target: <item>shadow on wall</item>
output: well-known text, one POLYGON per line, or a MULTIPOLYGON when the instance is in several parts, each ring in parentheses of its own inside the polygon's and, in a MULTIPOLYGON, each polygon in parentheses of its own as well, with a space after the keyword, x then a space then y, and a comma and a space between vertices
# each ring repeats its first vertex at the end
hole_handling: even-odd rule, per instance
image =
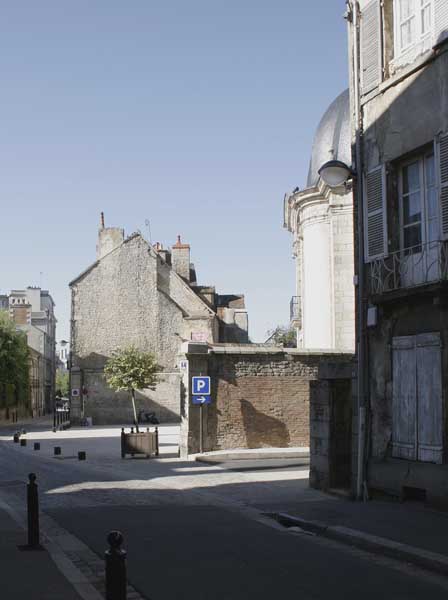
POLYGON ((288 447, 290 444, 290 434, 285 424, 279 420, 273 417, 257 411, 249 401, 240 399, 243 424, 248 448, 273 447, 288 447))
MULTIPOLYGON (((80 360, 77 356, 75 364, 80 366, 79 380, 79 387, 88 389, 88 393, 84 398, 85 416, 92 417, 94 425, 125 424, 133 424, 133 415, 131 399, 129 392, 116 392, 107 385, 104 378, 103 368, 107 360, 106 356, 96 353, 92 353, 80 360)), ((160 422, 180 422, 180 375, 175 377, 167 374, 166 378, 162 378, 155 390, 136 390, 136 407, 137 413, 141 410, 145 412, 154 412, 160 422)), ((74 421, 76 422, 76 413, 74 413, 74 421)))

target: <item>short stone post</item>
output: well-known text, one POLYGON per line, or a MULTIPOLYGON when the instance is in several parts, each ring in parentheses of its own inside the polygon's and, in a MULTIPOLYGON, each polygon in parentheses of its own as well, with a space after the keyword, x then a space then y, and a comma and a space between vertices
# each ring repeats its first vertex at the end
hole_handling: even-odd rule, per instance
POLYGON ((107 537, 110 548, 105 551, 105 567, 106 600, 126 600, 127 596, 126 552, 121 547, 123 540, 123 535, 118 531, 111 531, 107 537))
POLYGON ((34 549, 40 548, 39 516, 38 487, 36 483, 36 475, 33 473, 29 473, 29 482, 27 485, 27 506, 28 528, 28 547, 34 549))
POLYGON ((27 445, 27 441, 26 438, 21 438, 20 441, 20 446, 25 446, 27 445))

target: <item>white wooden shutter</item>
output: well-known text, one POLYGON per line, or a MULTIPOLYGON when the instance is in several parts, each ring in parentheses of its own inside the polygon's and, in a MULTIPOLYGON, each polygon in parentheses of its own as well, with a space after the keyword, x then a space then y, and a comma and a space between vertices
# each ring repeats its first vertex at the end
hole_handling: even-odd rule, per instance
POLYGON ((443 239, 448 239, 448 135, 440 137, 437 143, 437 153, 439 168, 439 195, 440 199, 441 223, 440 231, 443 239))
POLYGON ((434 45, 439 43, 448 37, 448 4, 447 0, 434 0, 434 45))
POLYGON ((443 418, 442 395, 441 353, 440 336, 437 332, 432 334, 423 334, 416 336, 417 387, 418 407, 418 460, 440 464, 443 460, 443 418))
POLYGON ((383 164, 364 175, 364 214, 365 260, 368 261, 385 256, 387 253, 387 223, 386 200, 386 174, 385 167, 383 164))
POLYGON ((393 422, 392 435, 393 457, 415 460, 417 456, 416 431, 416 410, 417 406, 416 393, 416 365, 415 336, 393 338, 392 344, 393 352, 393 389, 392 414, 393 422))
POLYGON ((364 96, 378 86, 382 79, 382 55, 381 32, 381 13, 380 0, 372 0, 363 10, 361 16, 360 30, 361 58, 361 92, 364 96))

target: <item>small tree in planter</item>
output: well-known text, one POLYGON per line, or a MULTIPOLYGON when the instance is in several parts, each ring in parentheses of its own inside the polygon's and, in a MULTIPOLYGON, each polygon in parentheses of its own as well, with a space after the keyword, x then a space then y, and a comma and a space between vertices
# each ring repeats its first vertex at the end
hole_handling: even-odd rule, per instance
POLYGON ((135 390, 148 389, 154 390, 158 381, 157 373, 160 369, 154 354, 149 352, 142 352, 132 346, 127 348, 118 350, 114 352, 107 362, 104 370, 106 381, 109 386, 117 392, 126 390, 131 393, 132 404, 136 431, 139 432, 135 401, 135 390))

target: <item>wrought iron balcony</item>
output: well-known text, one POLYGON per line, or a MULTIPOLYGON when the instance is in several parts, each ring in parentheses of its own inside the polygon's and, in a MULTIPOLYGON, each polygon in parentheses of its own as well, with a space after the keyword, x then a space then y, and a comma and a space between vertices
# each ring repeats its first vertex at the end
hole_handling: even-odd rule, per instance
POLYGON ((373 295, 380 295, 392 291, 420 286, 448 279, 448 246, 446 241, 434 241, 398 251, 387 256, 373 261, 368 266, 369 292, 373 295))
POLYGON ((290 322, 291 326, 297 328, 301 328, 302 319, 301 308, 301 296, 293 296, 290 301, 290 322))

